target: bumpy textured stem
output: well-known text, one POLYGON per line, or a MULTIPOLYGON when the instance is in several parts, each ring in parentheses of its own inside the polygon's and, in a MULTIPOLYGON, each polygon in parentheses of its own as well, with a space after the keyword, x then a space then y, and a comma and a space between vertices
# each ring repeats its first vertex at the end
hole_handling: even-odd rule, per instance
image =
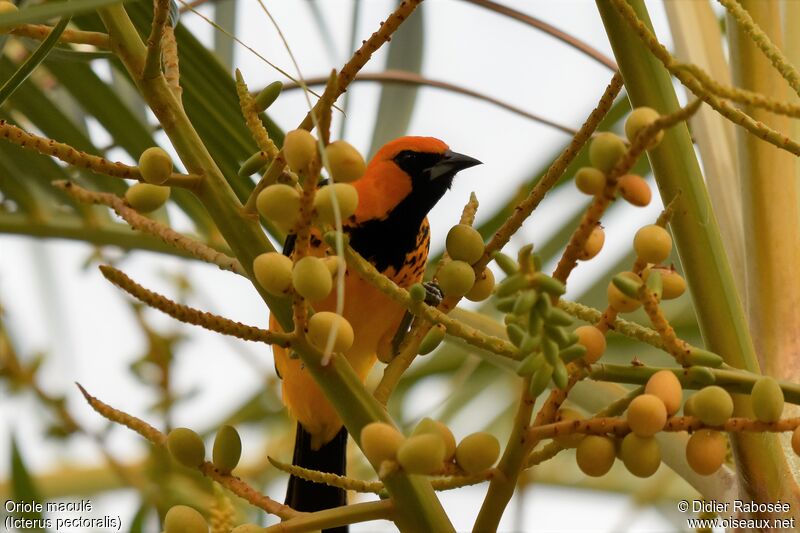
MULTIPOLYGON (((104 49, 109 49, 109 40, 107 34, 99 32, 85 31, 65 29, 59 37, 58 41, 62 43, 85 44, 92 45, 104 49)), ((45 40, 53 29, 53 27, 45 25, 26 24, 13 27, 8 33, 37 40, 45 40)))
MULTIPOLYGON (((678 126, 666 132, 661 144, 648 154, 663 199, 668 202, 680 192, 671 226, 677 249, 692 293, 700 330, 708 349, 723 356, 730 365, 758 373, 758 366, 748 328, 732 277, 717 225, 688 131, 685 126, 678 126)), ((669 74, 660 62, 661 51, 651 48, 652 54, 640 46, 640 35, 653 33, 642 0, 613 0, 596 2, 599 9, 633 105, 651 107, 664 114, 677 110, 678 104, 669 74), (631 11, 635 20, 630 20, 631 11)), ((767 435, 738 433, 732 437, 741 479, 749 497, 765 502, 781 499, 797 510, 800 501, 792 483, 788 483, 784 476, 788 468, 778 440, 767 435)), ((735 398, 736 414, 748 415, 746 398, 735 398)), ((710 102, 706 95, 698 96, 710 102)))
POLYGON ((311 513, 306 513, 277 524, 262 529, 263 533, 286 533, 312 531, 337 527, 357 523, 378 520, 394 520, 393 516, 396 511, 392 500, 382 500, 372 502, 358 503, 311 513))

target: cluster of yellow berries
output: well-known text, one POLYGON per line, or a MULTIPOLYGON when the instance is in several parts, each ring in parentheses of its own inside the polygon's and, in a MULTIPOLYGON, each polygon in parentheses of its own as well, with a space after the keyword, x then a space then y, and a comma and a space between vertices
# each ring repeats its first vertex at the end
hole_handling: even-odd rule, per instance
MULTIPOLYGON (((323 186, 316 192, 314 203, 314 220, 320 225, 335 225, 337 207, 340 219, 345 220, 354 214, 358 205, 358 193, 350 183, 360 178, 366 169, 366 164, 363 157, 356 148, 345 141, 339 140, 325 146, 324 156, 334 183, 323 186)), ((260 192, 257 198, 257 207, 260 214, 284 232, 290 232, 299 220, 300 214, 300 190, 296 184, 275 183, 260 192)), ((312 134, 305 130, 300 129, 287 132, 283 147, 283 153, 290 170, 305 176, 319 160, 318 143, 312 134)))
MULTIPOLYGON (((613 170, 619 160, 626 152, 627 148, 624 140, 616 134, 609 132, 601 132, 594 136, 589 147, 589 157, 591 166, 579 169, 575 176, 575 182, 578 189, 583 193, 594 196, 602 192, 606 184, 606 175, 613 170)), ((627 174, 618 178, 618 188, 621 196, 634 206, 643 207, 649 204, 652 195, 649 187, 642 177, 634 174, 627 174)), ((625 132, 628 140, 632 142, 641 131, 660 116, 655 110, 647 107, 640 107, 633 110, 627 119, 625 125, 625 132)), ((647 149, 653 149, 659 144, 663 137, 663 131, 659 131, 647 149)))
POLYGON ((370 423, 363 428, 360 437, 360 445, 365 455, 379 473, 389 471, 392 464, 397 464, 410 474, 432 475, 443 471, 447 463, 454 463, 468 474, 478 473, 493 466, 499 456, 500 448, 499 442, 493 435, 483 432, 474 433, 464 438, 457 444, 454 435, 445 424, 425 417, 415 428, 411 435, 407 439, 392 425, 380 422, 370 423))
POLYGON ((138 168, 144 182, 137 183, 126 189, 125 200, 130 206, 141 213, 148 213, 154 211, 166 203, 170 196, 170 187, 162 185, 171 177, 173 169, 172 159, 166 151, 159 147, 151 147, 144 151, 139 158, 138 168))
MULTIPOLYGON (((576 458, 579 468, 589 476, 601 476, 608 472, 618 456, 628 470, 638 477, 648 477, 656 472, 661 462, 660 447, 654 436, 666 426, 668 418, 676 414, 681 407, 683 391, 679 380, 672 371, 662 370, 652 375, 646 385, 644 393, 633 400, 628 407, 626 418, 631 432, 620 441, 604 435, 568 436, 576 449, 576 458)), ((717 471, 725 460, 728 451, 727 438, 723 431, 706 428, 693 432, 686 445, 685 454, 689 466, 700 475, 710 475, 717 471)), ((704 425, 717 427, 723 426, 732 415, 734 407, 730 394, 721 386, 709 385, 702 388, 688 398, 683 406, 683 415, 697 417, 704 425)), ((775 422, 780 419, 784 405, 784 396, 779 384, 771 377, 765 376, 756 381, 750 395, 751 406, 757 420, 764 422, 775 422)), ((791 442, 795 450, 800 455, 800 430, 795 430, 791 442)))
POLYGON ((669 257, 672 247, 672 239, 667 230, 656 224, 645 226, 639 229, 634 238, 633 246, 638 258, 648 263, 641 276, 629 271, 618 274, 608 286, 607 295, 609 305, 618 312, 625 313, 634 311, 642 305, 638 295, 638 290, 643 283, 654 293, 659 300, 667 300, 677 298, 685 292, 687 282, 672 268, 658 266, 669 257))
POLYGON ((442 266, 437 275, 437 279, 440 287, 445 296, 456 298, 465 297, 472 301, 483 301, 491 295, 495 282, 494 276, 490 269, 485 268, 479 276, 475 275, 473 265, 480 260, 484 253, 484 241, 479 232, 469 225, 465 224, 457 224, 450 229, 446 238, 446 250, 451 260, 442 266))

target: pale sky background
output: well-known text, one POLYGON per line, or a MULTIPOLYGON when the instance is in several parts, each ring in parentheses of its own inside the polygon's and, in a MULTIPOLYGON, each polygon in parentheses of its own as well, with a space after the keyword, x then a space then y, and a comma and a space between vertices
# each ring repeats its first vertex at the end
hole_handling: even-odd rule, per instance
MULTIPOLYGON (((22 355, 48 351, 43 385, 47 390, 66 391, 71 412, 90 428, 100 428, 105 423, 83 403, 72 383, 78 381, 99 398, 130 413, 146 414, 151 391, 130 377, 128 365, 145 347, 121 292, 101 280, 96 268, 82 269, 90 248, 67 240, 34 243, 25 238, 0 236, 0 291, 8 325, 22 355), (41 279, 53 280, 47 287, 37 283, 41 279)), ((422 74, 465 86, 576 129, 598 100, 611 76, 608 70, 569 47, 525 25, 459 0, 427 0, 424 4, 426 49, 422 74)), ((441 248, 447 228, 456 221, 472 190, 481 202, 479 223, 568 140, 564 134, 478 100, 422 87, 408 133, 441 137, 455 150, 481 159, 484 164, 463 173, 431 216, 434 249, 441 248)), ((230 346, 247 351, 264 372, 272 372, 271 353, 258 345, 220 338, 199 328, 179 327, 172 320, 153 312, 152 319, 163 331, 178 330, 190 335, 175 363, 176 388, 198 391, 193 400, 181 403, 174 412, 176 425, 202 427, 252 394, 260 384, 260 377, 230 346)), ((670 524, 653 510, 636 511, 629 497, 538 486, 525 495, 523 521, 537 531, 672 531, 670 524)), ((196 263, 188 265, 161 255, 137 252, 120 264, 134 279, 159 292, 174 293, 162 274, 177 271, 188 274, 203 291, 188 303, 249 324, 267 326, 266 308, 245 279, 196 263)), ((28 393, 11 397, 3 386, 0 411, 0 478, 8 477, 8 434, 15 433, 31 469, 44 472, 63 463, 96 464, 103 462, 92 442, 75 438, 66 446, 43 437, 42 412, 28 393)), ((306 1, 266 2, 291 45, 305 77, 322 75, 349 58, 350 0, 317 1, 335 33, 336 50, 326 51, 314 28, 306 1)), ((612 56, 595 4, 587 0, 504 0, 500 2, 549 22, 612 56)), ((605 218, 607 247, 593 263, 578 268, 570 282, 570 295, 577 296, 591 283, 591 275, 617 261, 638 227, 654 219, 661 207, 657 197, 646 210, 618 204, 605 218)), ((254 0, 240 0, 238 37, 290 73, 296 73, 272 25, 254 0)), ((547 237, 561 222, 588 204, 589 199, 568 189, 547 199, 506 250, 547 237)), ((369 147, 379 92, 377 84, 353 85, 347 139, 365 152, 369 147)), ((486 484, 440 494, 458 530, 469 530, 486 489, 486 484)), ((282 77, 243 48, 236 49, 236 62, 252 89, 282 77)), ((284 129, 293 129, 305 114, 305 98, 297 91, 282 96, 270 114, 284 129)), ((364 0, 358 31, 366 39, 392 9, 393 1, 364 0)), ((120 513, 128 525, 135 500, 132 492, 121 491, 97 500, 95 516, 120 513)), ((122 427, 113 431, 113 451, 120 457, 142 454, 142 440, 122 427)), ((648 5, 658 36, 669 48, 671 40, 661 2, 649 1, 648 5)), ((197 17, 186 13, 181 21, 208 44, 214 30, 197 17)), ((454 427, 458 438, 481 428, 482 415, 454 427)), ((419 392, 414 410, 423 414, 436 393, 419 392)), ((393 530, 388 522, 353 526, 353 531, 393 530)), ((515 530, 513 501, 500 528, 504 531, 515 530)), ((366 71, 380 71, 385 55, 379 51, 366 71)), ((278 500, 284 496, 282 485, 269 494, 278 500)))

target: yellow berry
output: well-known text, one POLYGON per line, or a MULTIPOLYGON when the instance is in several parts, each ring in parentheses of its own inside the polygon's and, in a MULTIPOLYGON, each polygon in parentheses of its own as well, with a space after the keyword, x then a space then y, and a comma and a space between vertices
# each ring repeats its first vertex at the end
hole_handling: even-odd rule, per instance
POLYGON ((344 317, 332 312, 323 311, 315 313, 309 320, 308 327, 308 337, 311 344, 320 350, 325 350, 328 342, 328 338, 335 329, 335 334, 333 346, 333 351, 339 353, 346 352, 352 345, 354 341, 354 333, 351 325, 344 317))
POLYGON ((213 463, 220 472, 227 474, 231 472, 237 465, 241 456, 242 448, 241 439, 236 429, 233 426, 227 425, 220 427, 216 435, 212 453, 213 463))
POLYGON ((310 164, 315 160, 317 153, 317 142, 311 133, 303 129, 296 129, 288 132, 285 137, 283 147, 284 156, 288 165, 292 171, 300 173, 308 172, 310 164))
POLYGON ((456 462, 464 471, 470 474, 477 473, 493 466, 500 454, 500 446, 499 442, 495 436, 486 432, 476 432, 466 437, 459 442, 455 452, 456 462))
POLYGON ((589 325, 584 325, 575 329, 574 333, 578 335, 578 343, 582 345, 586 348, 586 352, 584 356, 585 361, 591 364, 597 362, 602 356, 606 348, 606 342, 605 335, 596 327, 589 325))
MULTIPOLYGON (((631 298, 622 293, 614 284, 613 282, 609 282, 607 292, 608 302, 610 306, 618 312, 625 313, 634 311, 640 307, 641 303, 639 300, 631 298)), ((619 275, 621 275, 635 281, 641 282, 641 278, 632 272, 624 272, 619 275)))
POLYGON ((300 194, 295 187, 285 184, 273 184, 263 189, 259 194, 256 201, 256 205, 259 212, 263 217, 273 222, 282 230, 286 232, 290 231, 294 226, 299 218, 300 212, 300 194))
POLYGON ((780 419, 784 406, 784 396, 781 387, 773 377, 765 376, 756 381, 751 391, 751 401, 753 411, 757 419, 763 422, 775 422, 780 419))
POLYGON ((322 258, 325 265, 328 269, 332 277, 332 278, 336 276, 338 272, 339 264, 339 256, 327 256, 322 258))
POLYGON ((204 517, 194 508, 183 505, 177 505, 170 508, 167 512, 164 519, 164 533, 208 533, 208 525, 204 517))
POLYGON ((463 261, 471 265, 479 260, 483 254, 484 250, 484 242, 479 232, 472 227, 466 224, 459 224, 452 227, 449 231, 446 238, 446 248, 449 256, 454 260, 458 260, 463 261))
POLYGON ((364 173, 366 169, 366 164, 363 157, 354 146, 343 140, 339 140, 331 143, 326 147, 326 154, 332 175, 333 181, 343 183, 348 183, 359 179, 364 173))
POLYGON ((727 454, 727 447, 726 438, 724 434, 718 431, 706 429, 701 429, 694 432, 687 443, 686 450, 686 459, 692 469, 700 475, 709 475, 717 471, 723 463, 727 454))
POLYGON ((680 409, 682 398, 682 388, 680 382, 673 372, 666 370, 661 370, 652 375, 648 380, 645 389, 645 394, 656 396, 662 401, 666 408, 667 415, 672 416, 680 409))
POLYGON ((639 229, 634 238, 634 249, 638 257, 649 263, 660 263, 668 258, 672 247, 672 239, 667 230, 660 226, 656 225, 648 225, 639 229))
POLYGON ((331 185, 324 186, 317 191, 314 200, 314 207, 317 218, 321 222, 332 226, 335 225, 335 219, 334 202, 338 203, 340 218, 343 221, 355 214, 358 204, 358 192, 352 185, 345 183, 335 183, 331 185))
POLYGON ((643 280, 646 281, 649 274, 653 269, 661 275, 662 281, 662 300, 668 300, 676 298, 682 295, 686 289, 686 280, 672 268, 660 267, 647 267, 643 273, 643 280))
POLYGON ((589 149, 589 157, 591 165, 602 172, 607 173, 613 169, 619 159, 626 151, 626 147, 624 141, 616 134, 609 132, 601 132, 592 139, 589 149))
POLYGON ((683 416, 695 416, 694 407, 694 401, 695 395, 691 395, 685 400, 683 408, 683 416))
POLYGON ((582 167, 577 172, 575 176, 575 183, 577 188, 583 193, 589 195, 595 195, 599 193, 604 189, 606 182, 606 178, 604 173, 596 168, 592 167, 582 167))
POLYGON ((293 264, 290 258, 274 251, 258 255, 253 264, 253 270, 257 281, 266 291, 275 296, 283 296, 289 293, 292 283, 292 272, 293 264))
POLYGON ((397 452, 397 461, 408 473, 415 474, 432 474, 441 469, 443 465, 445 457, 445 445, 440 435, 429 433, 418 435, 410 437, 401 444, 397 452))
POLYGON ((457 260, 453 260, 444 265, 440 270, 437 276, 439 285, 445 296, 450 297, 459 298, 465 295, 473 286, 475 282, 475 275, 472 267, 466 262, 457 260))
POLYGON ((650 203, 652 194, 649 186, 643 178, 637 175, 631 174, 627 174, 619 178, 618 183, 618 188, 622 197, 628 202, 635 206, 642 207, 646 206, 650 203))
POLYGON ((576 450, 576 460, 579 467, 582 472, 589 476, 596 477, 600 477, 606 474, 612 467, 616 457, 616 453, 614 441, 608 437, 595 435, 587 435, 579 443, 576 450))
MULTIPOLYGON (((0 15, 14 13, 18 12, 17 6, 9 1, 0 1, 0 15)), ((0 28, 0 35, 8 33, 13 27, 6 27, 4 28, 0 28)))
POLYGON ((396 428, 389 424, 381 422, 373 422, 363 427, 360 438, 360 442, 361 448, 364 454, 371 463, 377 467, 384 461, 396 459, 398 449, 405 439, 403 436, 396 428))
POLYGON ((584 245, 584 248, 580 255, 580 260, 589 260, 595 257, 601 250, 604 244, 605 238, 604 232, 601 226, 597 225, 592 230, 584 245))
MULTIPOLYGON (((576 448, 580 442, 584 437, 584 435, 579 433, 571 433, 567 435, 554 438, 554 441, 565 448, 576 448)), ((575 421, 583 420, 585 418, 582 414, 575 410, 570 408, 560 408, 557 414, 554 422, 575 421)))
POLYGON ((170 197, 170 188, 165 186, 154 185, 147 183, 136 183, 127 189, 125 193, 125 198, 128 204, 134 209, 142 213, 148 213, 153 211, 164 205, 170 197))
MULTIPOLYGON (((625 123, 625 134, 632 143, 639 132, 651 123, 660 117, 659 113, 653 109, 648 107, 638 107, 631 112, 625 123)), ((657 146, 662 140, 665 132, 661 129, 653 138, 648 145, 646 149, 651 149, 657 146)))
POLYGON ((791 439, 791 444, 792 448, 796 455, 800 455, 800 425, 793 431, 791 439))
POLYGON ((664 403, 659 397, 649 394, 644 394, 635 398, 629 405, 626 418, 629 426, 632 432, 641 437, 650 437, 654 435, 662 429, 666 423, 667 417, 667 411, 664 403))
POLYGON ((330 271, 323 260, 317 257, 311 256, 305 256, 295 263, 292 273, 292 282, 294 287, 298 294, 310 301, 315 302, 324 299, 332 291, 332 279, 330 271))
POLYGON ((190 429, 186 428, 175 428, 169 432, 167 439, 167 447, 174 458, 183 465, 192 468, 200 466, 205 461, 205 446, 203 441, 197 433, 190 429))
POLYGON ((473 286, 466 294, 465 296, 469 301, 478 302, 487 299, 491 294, 495 285, 495 279, 491 270, 487 266, 478 277, 473 286))
POLYGON ((729 393, 724 389, 718 386, 709 386, 702 389, 693 395, 692 406, 692 410, 695 416, 699 418, 704 424, 712 426, 721 426, 732 416, 734 407, 732 399, 729 393))
POLYGON ((452 432, 444 423, 425 417, 418 423, 411 436, 427 433, 431 433, 439 435, 443 440, 445 447, 445 461, 449 461, 453 459, 456 449, 456 443, 455 438, 452 432))
POLYGON ((164 183, 171 175, 173 168, 172 160, 165 150, 159 147, 151 147, 144 151, 140 156, 138 166, 141 174, 144 181, 151 184, 160 185, 164 183))
POLYGON ((659 445, 654 437, 640 437, 634 433, 630 433, 623 438, 620 450, 620 456, 628 471, 638 477, 646 478, 654 474, 658 469, 661 463, 661 454, 659 445))

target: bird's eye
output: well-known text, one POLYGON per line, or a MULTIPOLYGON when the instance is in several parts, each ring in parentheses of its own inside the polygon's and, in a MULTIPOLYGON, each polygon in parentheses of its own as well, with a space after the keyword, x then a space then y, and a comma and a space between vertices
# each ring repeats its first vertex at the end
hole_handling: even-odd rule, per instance
POLYGON ((412 161, 415 155, 412 151, 404 151, 395 156, 395 161, 398 165, 402 165, 408 163, 412 161))

